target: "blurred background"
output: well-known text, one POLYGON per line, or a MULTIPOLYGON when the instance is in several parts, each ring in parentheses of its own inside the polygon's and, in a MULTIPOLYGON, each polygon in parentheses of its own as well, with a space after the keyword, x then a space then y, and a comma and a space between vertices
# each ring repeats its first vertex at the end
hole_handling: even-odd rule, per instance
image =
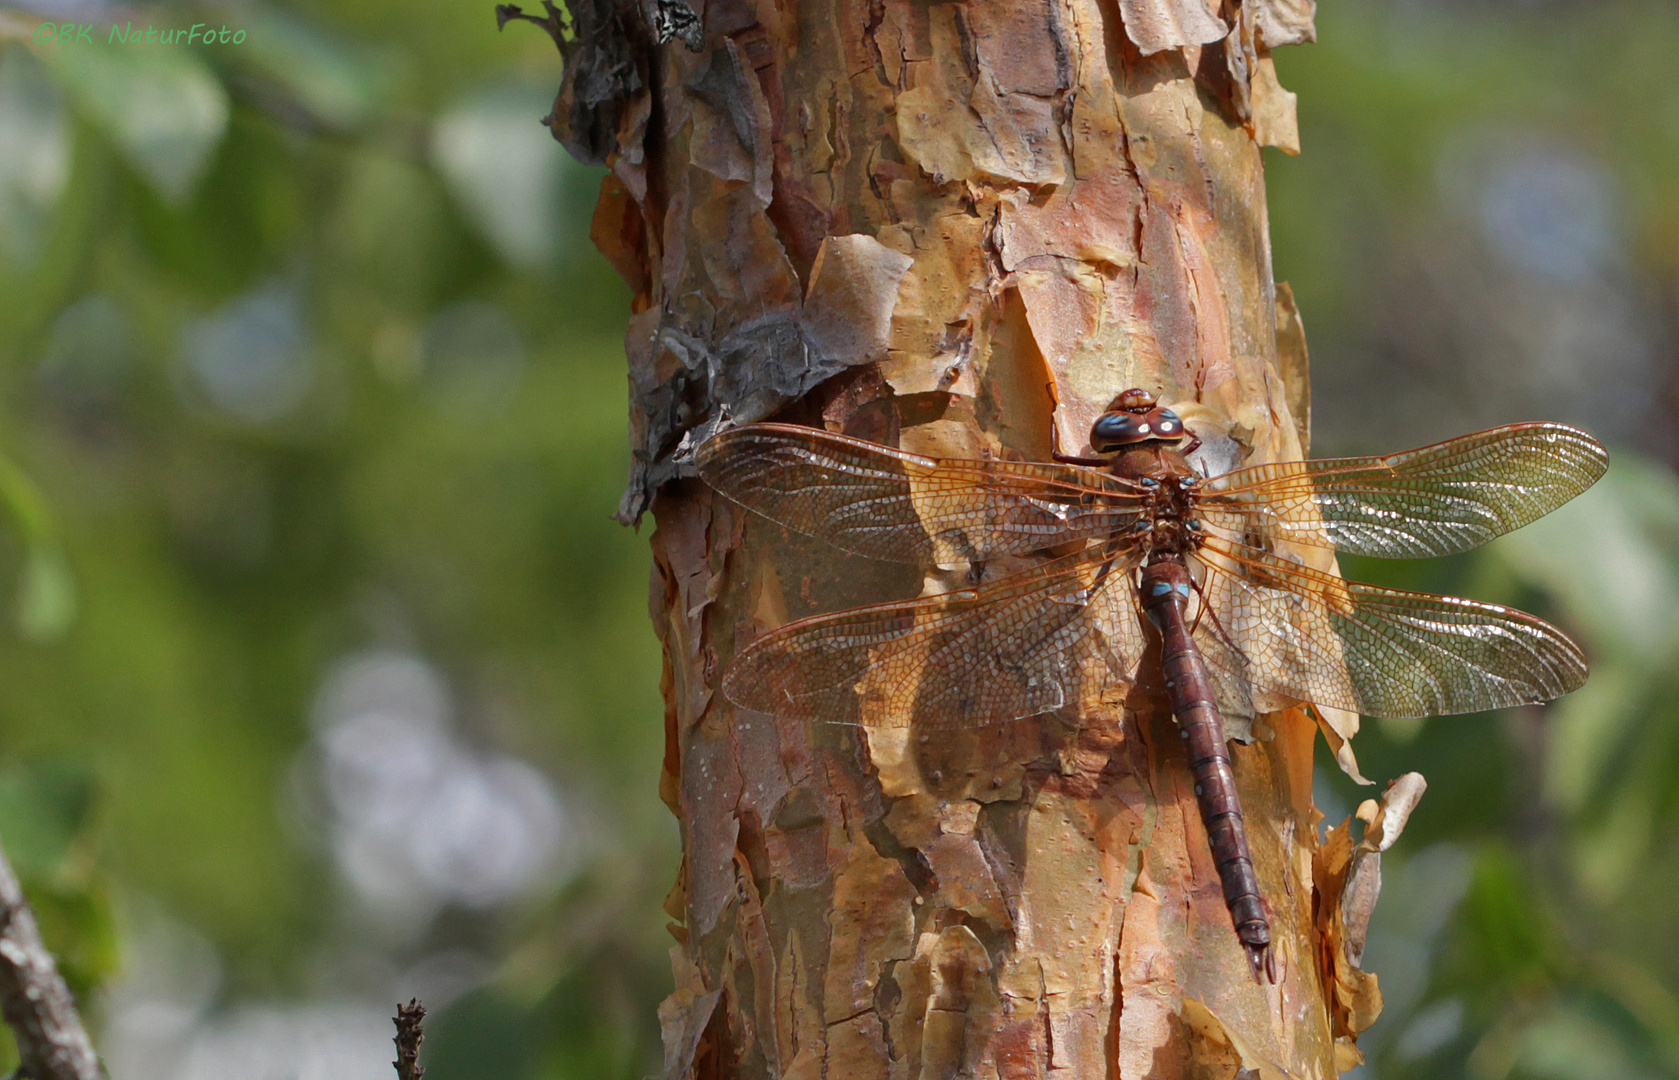
MULTIPOLYGON (((115 1080, 388 1077, 392 1005, 417 993, 434 1010, 426 1048, 433 1080, 642 1077, 660 1068, 655 1007, 669 986, 662 898, 674 878, 677 828, 655 793, 662 742, 657 645, 646 620, 646 539, 609 521, 627 472, 622 287, 586 240, 598 172, 571 163, 541 125, 560 73, 553 45, 528 25, 497 35, 491 3, 0 4, 0 832, 96 1024, 115 1080), (244 42, 194 49, 33 43, 40 21, 242 28, 244 42)), ((1548 709, 1367 727, 1356 744, 1365 773, 1380 782, 1417 769, 1432 786, 1386 869, 1367 956, 1388 1000, 1360 1076, 1634 1080, 1679 1073, 1679 619, 1679 79, 1679 8, 1634 0, 1332 0, 1318 13, 1320 43, 1279 53, 1282 82, 1299 94, 1304 156, 1269 158, 1276 273, 1295 287, 1313 356, 1316 455, 1396 450, 1509 420, 1564 419, 1589 427, 1616 451, 1609 478, 1562 512, 1471 557, 1410 566, 1347 561, 1351 576, 1514 603, 1556 619, 1587 644, 1596 670, 1587 689, 1548 709)), ((1367 796, 1323 757, 1317 800, 1336 822, 1367 796)))

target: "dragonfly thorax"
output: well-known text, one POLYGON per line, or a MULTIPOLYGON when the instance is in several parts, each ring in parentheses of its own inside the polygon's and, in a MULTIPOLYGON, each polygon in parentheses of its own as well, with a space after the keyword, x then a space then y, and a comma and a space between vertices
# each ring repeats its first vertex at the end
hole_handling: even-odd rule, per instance
POLYGON ((1137 529, 1146 536, 1145 544, 1148 553, 1143 561, 1147 563, 1191 553, 1200 547, 1203 541, 1203 528, 1196 516, 1194 481, 1169 474, 1160 479, 1144 478, 1151 496, 1139 519, 1137 529))
MULTIPOLYGON (((1144 535, 1145 561, 1188 554, 1202 546, 1203 538, 1197 510, 1200 499, 1200 478, 1181 451, 1182 434, 1175 438, 1143 437, 1113 448, 1110 473, 1137 486, 1145 496, 1135 519, 1134 530, 1144 535)), ((1176 420, 1169 410, 1153 408, 1136 420, 1164 413, 1176 420)), ((1101 449, 1096 433, 1092 443, 1101 449)), ((1181 421, 1174 430, 1182 432, 1181 421)))

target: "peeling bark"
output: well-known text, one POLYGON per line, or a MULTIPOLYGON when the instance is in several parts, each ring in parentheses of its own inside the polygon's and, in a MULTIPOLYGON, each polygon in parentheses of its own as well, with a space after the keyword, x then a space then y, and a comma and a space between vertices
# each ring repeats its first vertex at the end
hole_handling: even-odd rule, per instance
MULTIPOLYGON (((930 454, 1032 458, 1085 451, 1090 423, 1120 388, 1146 386, 1185 417, 1211 470, 1304 457, 1308 410, 1304 338, 1291 296, 1272 282, 1260 145, 1297 149, 1292 97, 1277 84, 1270 48, 1312 39, 1310 0, 1014 0, 930 4, 905 0, 710 0, 685 39, 657 30, 660 7, 592 0, 580 10, 553 125, 564 141, 610 162, 592 235, 637 294, 628 331, 635 466, 622 517, 656 516, 651 613, 664 646, 667 747, 663 795, 684 826, 684 871, 672 898, 676 990, 663 1009, 668 1078, 1330 1077, 1356 1057, 1350 1039, 1370 1018, 1375 984, 1344 946, 1351 838, 1320 852, 1310 792, 1316 720, 1303 708, 1231 720, 1237 775, 1283 971, 1280 986, 1256 986, 1230 926, 1186 767, 1162 700, 1122 684, 1054 715, 954 736, 800 723, 736 710, 714 688, 737 644, 795 617, 950 587, 949 575, 863 561, 745 514, 685 477, 687 455, 720 426, 770 417, 819 425, 930 454)), ((1357 717, 1322 717, 1342 754, 1357 717)))

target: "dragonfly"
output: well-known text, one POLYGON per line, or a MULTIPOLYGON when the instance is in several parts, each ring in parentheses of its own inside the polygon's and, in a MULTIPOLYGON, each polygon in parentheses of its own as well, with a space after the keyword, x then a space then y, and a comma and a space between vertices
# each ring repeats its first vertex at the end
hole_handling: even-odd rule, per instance
POLYGON ((1361 584, 1331 573, 1330 552, 1412 559, 1464 552, 1542 516, 1589 488, 1607 469, 1607 453, 1588 433, 1559 423, 1515 423, 1390 456, 1307 460, 1257 465, 1205 478, 1189 460, 1201 441, 1152 392, 1137 387, 1120 393, 1091 427, 1089 457, 1054 454, 1052 462, 927 457, 816 428, 774 423, 740 425, 713 436, 696 453, 697 472, 717 493, 761 516, 860 556, 969 572, 950 591, 801 618, 760 635, 738 652, 723 677, 723 693, 740 708, 807 721, 951 733, 1077 707, 1095 692, 1137 685, 1142 664, 1171 707, 1233 927, 1256 980, 1278 981, 1267 908, 1253 866, 1223 720, 1305 703, 1393 719, 1471 713, 1552 700, 1583 685, 1588 667, 1581 649, 1552 624, 1505 606, 1361 584), (1020 567, 985 580, 988 566, 1020 567))

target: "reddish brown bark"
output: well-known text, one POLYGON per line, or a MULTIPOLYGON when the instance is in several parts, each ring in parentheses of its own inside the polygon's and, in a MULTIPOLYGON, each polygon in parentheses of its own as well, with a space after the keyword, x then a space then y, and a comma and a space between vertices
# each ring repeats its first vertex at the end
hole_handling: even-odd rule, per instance
POLYGON ((1354 853, 1349 839, 1320 854, 1310 796, 1314 722, 1299 708, 1226 723, 1246 740, 1232 752, 1283 975, 1278 987, 1255 985, 1230 925, 1178 738, 1170 737, 1164 702, 1119 684, 1065 712, 955 737, 801 724, 735 710, 714 688, 736 645, 793 617, 945 587, 938 573, 866 563, 742 513, 684 476, 691 449, 724 424, 774 416, 841 429, 923 453, 1031 458, 1084 451, 1090 422, 1119 389, 1142 385, 1180 412, 1222 467, 1303 457, 1306 434, 1305 349, 1290 296, 1272 285, 1260 146, 1294 144, 1293 98, 1278 85, 1269 49, 1311 38, 1311 0, 855 0, 711 0, 687 39, 658 40, 689 9, 677 0, 580 3, 554 130, 575 152, 610 162, 592 235, 638 294, 628 332, 636 469, 623 514, 655 514, 652 614, 666 652, 666 800, 683 823, 684 867, 672 900, 676 990, 663 1009, 669 1077, 1234 1077, 1330 1077, 1353 1061, 1350 1036, 1374 1015, 1374 985, 1348 958, 1340 896, 1354 853))

